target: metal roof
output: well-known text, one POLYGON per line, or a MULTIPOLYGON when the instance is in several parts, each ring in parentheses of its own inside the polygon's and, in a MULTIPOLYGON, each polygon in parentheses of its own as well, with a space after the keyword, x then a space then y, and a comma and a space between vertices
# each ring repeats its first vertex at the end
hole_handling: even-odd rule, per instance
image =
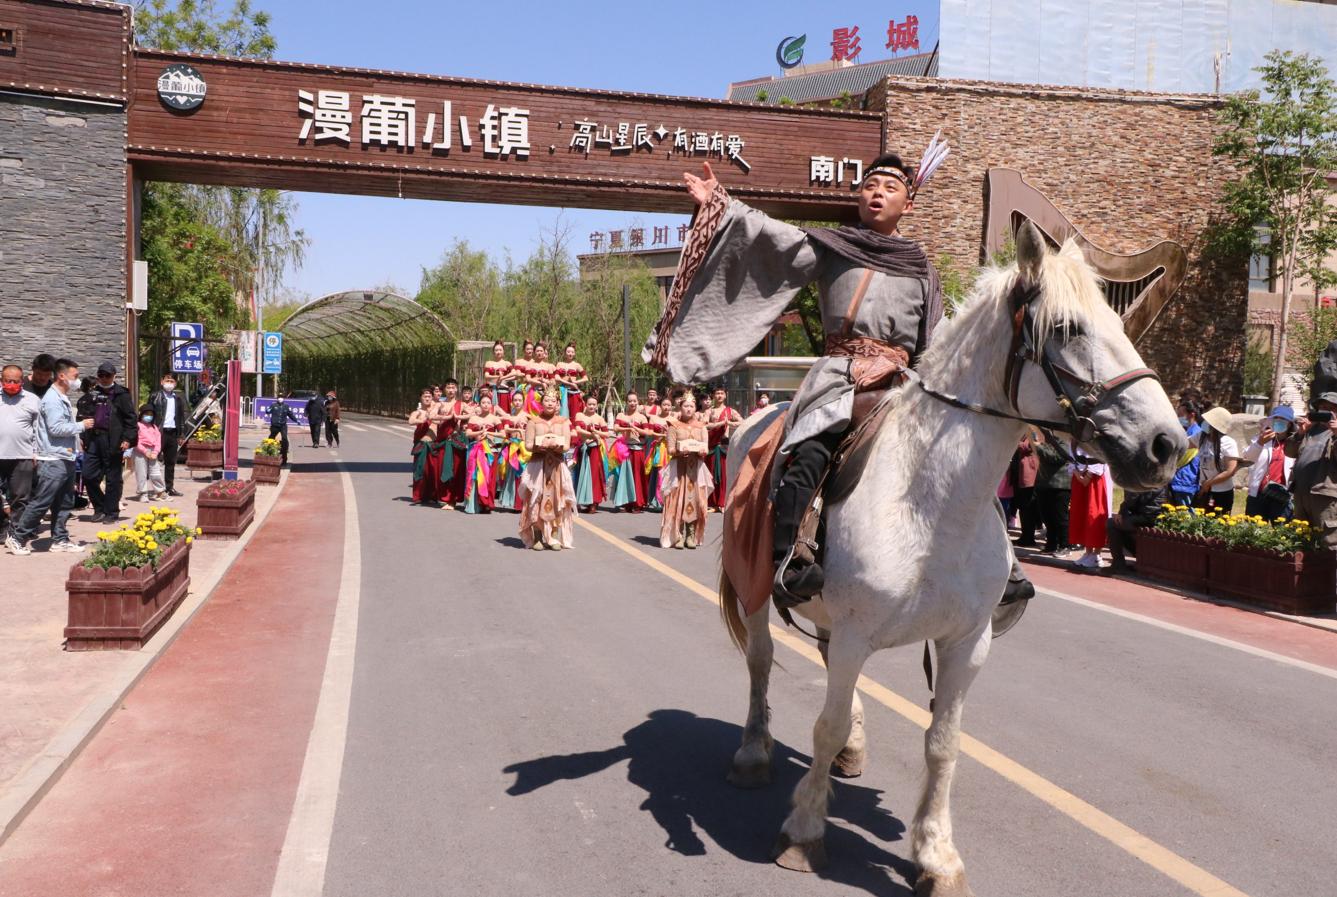
POLYGON ((286 348, 301 355, 345 354, 390 347, 412 348, 439 345, 454 340, 453 334, 441 318, 412 299, 382 290, 357 290, 331 294, 307 303, 291 315, 279 329, 285 334, 286 348))
POLYGON ((938 59, 936 54, 928 53, 845 67, 804 75, 750 81, 731 85, 727 99, 737 101, 755 101, 758 91, 765 91, 767 95, 765 102, 774 103, 784 96, 798 103, 837 98, 848 92, 853 97, 860 97, 883 78, 891 75, 936 77, 938 72, 938 59))

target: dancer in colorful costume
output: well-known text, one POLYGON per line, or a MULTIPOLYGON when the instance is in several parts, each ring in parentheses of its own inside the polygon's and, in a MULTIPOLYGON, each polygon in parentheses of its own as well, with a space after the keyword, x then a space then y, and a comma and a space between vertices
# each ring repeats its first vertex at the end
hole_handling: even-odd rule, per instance
POLYGON ((414 460, 412 486, 412 503, 416 505, 435 503, 439 498, 440 458, 434 451, 433 438, 435 426, 432 416, 436 404, 431 390, 425 388, 420 395, 420 405, 408 416, 408 423, 414 426, 412 456, 414 460))
POLYGON ((458 383, 454 378, 446 379, 442 400, 434 408, 433 419, 437 426, 434 448, 439 460, 439 487, 438 497, 446 509, 454 509, 455 503, 463 501, 465 492, 465 474, 467 445, 463 431, 463 426, 469 415, 465 402, 458 396, 458 383))
POLYGON ((568 343, 564 350, 562 360, 555 365, 555 379, 561 390, 560 414, 574 420, 575 416, 583 410, 584 404, 583 398, 585 387, 589 382, 589 378, 582 364, 576 361, 576 347, 574 343, 568 343))
POLYGON ((709 446, 709 464, 714 483, 709 499, 709 509, 718 511, 723 509, 727 499, 727 456, 729 440, 737 426, 744 418, 727 404, 727 390, 722 386, 717 386, 712 392, 711 406, 705 417, 709 446))
POLYGON ((511 407, 511 383, 514 377, 513 365, 505 359, 505 344, 500 340, 496 340, 492 348, 493 357, 484 364, 484 376, 487 383, 493 388, 495 404, 498 410, 509 415, 511 407))
POLYGON ((625 410, 615 418, 614 429, 618 436, 613 448, 618 465, 614 484, 612 505, 630 513, 642 513, 647 503, 647 482, 645 470, 644 439, 649 433, 644 427, 648 418, 640 411, 638 395, 631 391, 626 397, 625 410))
POLYGON ((571 423, 579 442, 576 448, 575 485, 578 509, 583 513, 596 513, 598 505, 603 503, 606 497, 605 454, 611 431, 603 417, 599 413, 597 397, 592 394, 584 398, 584 411, 576 414, 571 423))
POLYGON ((467 514, 490 513, 495 505, 496 493, 496 459, 499 452, 498 444, 504 440, 504 429, 506 425, 502 417, 496 413, 490 393, 485 391, 480 397, 478 413, 467 420, 465 430, 468 441, 466 461, 466 487, 463 509, 467 514))
POLYGON ((538 550, 544 548, 555 550, 573 547, 574 518, 577 513, 575 492, 570 470, 563 457, 570 446, 571 433, 569 420, 558 415, 559 393, 555 387, 550 387, 544 395, 539 416, 527 421, 525 436, 525 446, 532 456, 525 469, 519 488, 523 505, 519 528, 521 538, 526 547, 538 550))
POLYGON ((708 448, 706 426, 696 419, 696 404, 694 395, 688 391, 684 397, 677 417, 667 427, 667 447, 669 462, 663 472, 663 506, 660 541, 662 547, 695 549, 705 538, 708 495, 714 484, 706 459, 708 448))

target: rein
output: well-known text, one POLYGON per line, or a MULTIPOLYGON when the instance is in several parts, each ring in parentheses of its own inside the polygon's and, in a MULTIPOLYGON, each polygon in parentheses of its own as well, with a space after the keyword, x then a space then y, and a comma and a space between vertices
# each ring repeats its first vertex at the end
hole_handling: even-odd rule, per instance
POLYGON ((1077 442, 1090 442, 1102 433, 1091 416, 1108 393, 1143 379, 1160 380, 1155 371, 1146 367, 1132 369, 1102 381, 1086 379, 1051 359, 1045 345, 1035 346, 1034 300, 1040 295, 1039 285, 1019 282, 1012 289, 1008 302, 1013 308, 1011 346, 1004 375, 1004 385, 1012 410, 1019 411, 1017 397, 1022 369, 1027 361, 1039 366, 1055 393, 1055 399, 1065 416, 1063 421, 1046 420, 998 410, 935 390, 918 380, 921 389, 930 396, 953 407, 998 418, 1015 420, 1053 431, 1069 433, 1077 442), (1067 384, 1075 385, 1080 391, 1073 393, 1067 384))

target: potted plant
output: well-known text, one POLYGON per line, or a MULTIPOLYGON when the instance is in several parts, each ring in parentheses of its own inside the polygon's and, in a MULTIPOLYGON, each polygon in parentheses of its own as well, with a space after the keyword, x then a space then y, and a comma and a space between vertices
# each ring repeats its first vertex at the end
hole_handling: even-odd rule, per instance
POLYGON ((98 534, 99 543, 87 559, 71 568, 66 584, 68 599, 68 624, 64 631, 67 650, 132 649, 141 647, 181 601, 189 587, 189 553, 195 534, 182 525, 175 511, 158 506, 137 516, 133 524, 98 534))
POLYGON ((206 486, 197 496, 198 524, 202 536, 208 538, 235 538, 240 536, 252 522, 255 513, 254 502, 256 488, 254 481, 220 480, 206 486))
POLYGON ((273 438, 266 438, 259 443, 255 450, 251 475, 251 481, 258 483, 265 483, 276 484, 280 481, 281 465, 282 461, 280 453, 281 449, 280 441, 273 438))
POLYGON ((1214 521, 1220 544, 1210 553, 1208 587, 1210 594, 1236 599, 1265 608, 1293 614, 1331 613, 1337 608, 1337 564, 1332 553, 1322 547, 1319 530, 1302 521, 1266 521, 1261 516, 1218 515, 1214 521))
POLYGON ((199 428, 186 444, 187 449, 186 466, 193 470, 213 470, 223 467, 223 446, 221 428, 216 426, 199 428))
POLYGON ((1153 527, 1138 530, 1135 537, 1138 574, 1160 579, 1199 591, 1205 590, 1207 584, 1209 551, 1214 544, 1211 520, 1201 509, 1165 504, 1153 527))

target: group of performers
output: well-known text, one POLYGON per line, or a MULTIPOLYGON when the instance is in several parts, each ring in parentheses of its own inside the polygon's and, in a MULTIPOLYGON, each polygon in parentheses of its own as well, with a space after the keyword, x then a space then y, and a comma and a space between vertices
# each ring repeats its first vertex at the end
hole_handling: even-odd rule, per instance
POLYGON ((413 504, 456 508, 473 515, 500 510, 520 512, 520 538, 529 549, 570 549, 576 513, 596 513, 601 505, 636 515, 650 509, 662 512, 660 542, 665 548, 695 548, 704 541, 708 512, 722 510, 727 496, 726 464, 729 438, 743 417, 727 404, 727 392, 720 387, 698 403, 695 393, 681 388, 663 397, 650 388, 644 403, 632 392, 611 422, 602 414, 597 396, 580 392, 589 379, 568 346, 563 365, 548 364, 543 346, 525 343, 525 358, 506 363, 500 342, 485 370, 485 380, 470 394, 462 394, 455 379, 423 391, 409 421, 414 427, 413 504))

